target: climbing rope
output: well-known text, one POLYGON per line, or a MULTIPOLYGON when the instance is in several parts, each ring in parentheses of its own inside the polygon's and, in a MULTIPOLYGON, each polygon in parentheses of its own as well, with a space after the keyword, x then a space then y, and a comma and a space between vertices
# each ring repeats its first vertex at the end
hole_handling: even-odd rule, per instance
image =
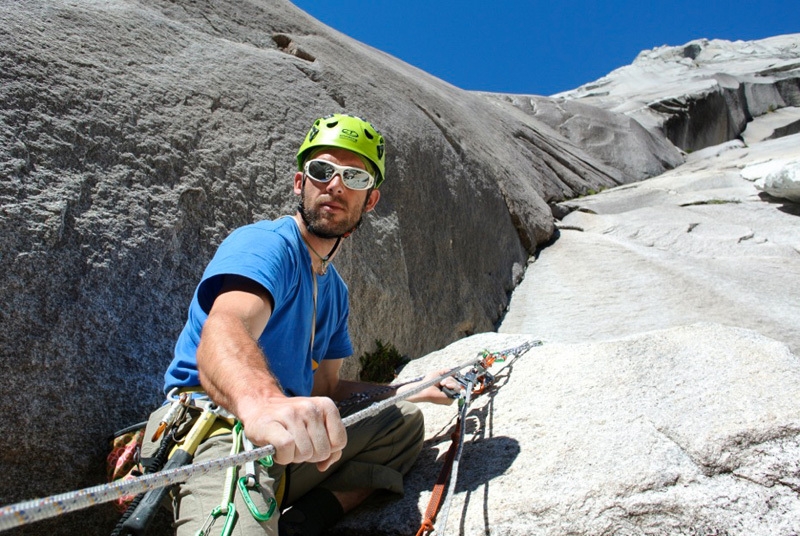
MULTIPOLYGON (((185 465, 142 475, 134 479, 117 481, 42 498, 25 501, 0 508, 0 531, 6 530, 119 499, 127 495, 135 495, 184 482, 193 476, 223 470, 229 467, 243 465, 275 454, 274 445, 266 445, 236 454, 199 463, 185 465)), ((344 426, 348 427, 365 419, 374 416, 401 401, 430 387, 468 367, 474 366, 485 359, 487 352, 482 352, 478 357, 456 366, 444 373, 402 393, 379 401, 356 413, 342 419, 344 426)), ((540 345, 541 341, 530 341, 522 345, 493 355, 513 355, 521 353, 534 346, 540 345)))
POLYGON ((464 444, 464 436, 466 425, 465 421, 471 400, 472 390, 474 379, 470 378, 466 387, 463 401, 460 408, 457 444, 457 448, 450 470, 451 474, 450 481, 444 503, 442 506, 442 513, 440 521, 436 529, 436 534, 439 535, 443 534, 446 527, 450 506, 455 490, 458 474, 458 468, 464 444))
POLYGON ((497 361, 506 361, 520 356, 531 348, 543 345, 540 340, 531 340, 519 346, 499 352, 482 351, 480 360, 471 366, 471 370, 464 376, 458 374, 454 377, 463 386, 459 395, 459 414, 454 431, 451 436, 451 444, 430 498, 429 503, 416 536, 424 536, 434 533, 438 536, 444 536, 451 502, 456 488, 459 462, 463 451, 465 423, 469 407, 473 396, 477 396, 487 391, 494 382, 494 378, 487 370, 497 361), (441 516, 438 524, 434 525, 437 515, 441 510, 441 516), (449 484, 446 495, 443 488, 449 479, 449 484))

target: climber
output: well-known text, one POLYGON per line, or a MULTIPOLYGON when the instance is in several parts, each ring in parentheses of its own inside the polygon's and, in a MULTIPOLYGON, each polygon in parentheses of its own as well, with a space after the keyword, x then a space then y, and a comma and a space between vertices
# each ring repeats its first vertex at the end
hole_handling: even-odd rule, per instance
MULTIPOLYGON (((194 476, 173 495, 176 534, 193 536, 209 519, 212 510, 225 512, 227 495, 238 514, 234 534, 317 534, 330 527, 378 488, 402 494, 402 479, 420 451, 424 435, 423 416, 414 403, 402 402, 345 430, 336 402, 369 390, 372 385, 339 378, 343 360, 354 352, 348 332, 348 289, 331 262, 345 238, 358 227, 364 214, 376 208, 385 176, 385 138, 369 123, 353 116, 336 114, 316 120, 298 150, 293 189, 300 202, 294 215, 242 226, 224 240, 206 269, 189 305, 188 320, 176 343, 174 359, 165 373, 165 390, 172 401, 189 392, 190 399, 213 405, 230 418, 218 418, 194 454, 194 462, 223 457, 245 447, 271 444, 275 447, 274 464, 264 463, 240 472, 247 483, 236 490, 221 472, 194 476), (237 435, 234 420, 244 427, 237 435)), ((158 448, 159 426, 171 404, 166 404, 150 416, 141 455, 148 457, 158 448)), ((409 397, 410 402, 452 403, 437 384, 409 397)), ((200 410, 192 408, 186 419, 196 419, 200 410)))

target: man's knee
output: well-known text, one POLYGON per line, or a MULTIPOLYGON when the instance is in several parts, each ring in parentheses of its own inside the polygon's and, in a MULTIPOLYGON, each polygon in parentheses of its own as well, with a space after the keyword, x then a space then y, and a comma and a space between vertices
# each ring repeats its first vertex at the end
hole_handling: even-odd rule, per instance
POLYGON ((424 440, 425 430, 424 415, 421 409, 416 404, 403 401, 398 404, 404 419, 404 427, 413 438, 421 444, 424 440))

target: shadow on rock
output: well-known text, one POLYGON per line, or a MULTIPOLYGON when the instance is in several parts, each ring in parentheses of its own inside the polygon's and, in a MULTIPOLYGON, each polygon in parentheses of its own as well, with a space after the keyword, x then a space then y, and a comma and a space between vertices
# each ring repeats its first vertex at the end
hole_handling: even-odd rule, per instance
POLYGON ((776 208, 784 213, 796 216, 800 216, 800 203, 794 203, 785 199, 772 196, 764 192, 760 192, 758 197, 762 200, 771 204, 778 204, 782 205, 776 208))

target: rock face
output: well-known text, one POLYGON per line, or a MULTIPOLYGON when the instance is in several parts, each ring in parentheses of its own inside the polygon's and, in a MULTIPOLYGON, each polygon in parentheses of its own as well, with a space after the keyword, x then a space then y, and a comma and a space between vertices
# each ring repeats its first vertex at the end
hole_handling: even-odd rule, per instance
POLYGON ((600 162, 526 115, 491 104, 326 27, 285 1, 178 3, 165 0, 92 2, 24 0, 0 6, 0 257, 2 280, 0 287, 0 386, 5 414, 0 442, 5 477, 0 494, 4 503, 91 485, 101 480, 106 437, 113 431, 143 419, 159 402, 162 379, 195 284, 219 242, 238 225, 293 212, 296 201, 290 187, 296 150, 314 118, 333 112, 356 113, 374 122, 388 139, 387 179, 378 209, 348 242, 335 262, 350 286, 353 304, 351 327, 357 355, 374 348, 375 339, 389 341, 413 358, 471 333, 491 330, 501 316, 528 257, 554 230, 549 203, 630 180, 625 174, 600 162))
MULTIPOLYGON (((800 410, 795 402, 800 393, 800 209, 791 199, 800 153, 799 135, 775 138, 776 125, 791 123, 792 109, 782 113, 766 113, 751 121, 738 139, 693 152, 682 165, 653 178, 558 204, 558 236, 532 259, 497 334, 476 335, 409 364, 399 380, 460 363, 484 349, 502 350, 534 337, 545 343, 498 371, 496 388, 474 402, 468 417, 462 457, 446 524, 438 518, 437 533, 525 535, 684 534, 771 535, 800 533, 800 410)), ((426 406, 427 443, 407 480, 405 497, 373 501, 336 527, 335 534, 412 534, 419 525, 452 435, 456 410, 426 406)))
POLYGON ((632 65, 623 67, 598 80, 554 97, 575 100, 632 117, 649 130, 661 132, 678 147, 686 151, 692 151, 719 144, 739 136, 753 118, 786 106, 796 107, 800 101, 800 50, 797 46, 798 36, 794 34, 749 42, 700 39, 679 47, 664 46, 640 53, 632 65))
MULTIPOLYGON (((532 259, 497 333, 466 338, 406 366, 399 381, 464 362, 485 349, 500 351, 534 338, 545 342, 516 360, 489 370, 498 377, 495 388, 475 401, 468 414, 463 451, 446 526, 437 518, 437 533, 524 535, 689 534, 764 535, 797 534, 800 530, 800 410, 796 403, 800 386, 800 205, 760 193, 759 184, 776 176, 792 176, 800 158, 800 135, 761 141, 746 131, 749 146, 738 140, 693 153, 686 164, 651 179, 560 204, 566 215, 559 223, 559 236, 532 259)), ((426 406, 427 439, 421 457, 407 478, 405 497, 374 500, 336 527, 335 534, 413 534, 421 521, 453 432, 456 409, 426 406)), ((765 115, 749 124, 757 132, 771 131, 758 123, 774 119, 765 115)))
POLYGON ((510 103, 553 129, 604 163, 621 170, 628 176, 640 181, 658 175, 683 163, 684 157, 678 149, 662 135, 649 132, 634 119, 623 114, 608 111, 598 107, 585 104, 579 100, 554 99, 538 96, 485 94, 486 98, 510 103))
MULTIPOLYGON (((314 118, 334 111, 358 114, 374 122, 388 139, 387 180, 378 209, 348 242, 336 262, 352 292, 351 330, 358 354, 371 349, 375 338, 390 342, 414 358, 470 334, 492 330, 503 315, 529 256, 554 236, 553 209, 560 215, 577 207, 559 202, 666 171, 682 161, 672 142, 687 150, 715 138, 697 135, 689 145, 667 140, 650 116, 625 115, 598 102, 488 95, 463 91, 328 28, 283 0, 178 4, 167 0, 53 1, 22 0, 0 7, 0 325, 0 386, 2 403, 0 504, 98 484, 109 432, 143 419, 160 400, 161 379, 196 281, 219 242, 236 226, 292 212, 296 202, 289 187, 297 146, 314 118)), ((109 510, 100 507, 18 531, 31 534, 109 534, 109 510)), ((793 103, 797 69, 781 54, 769 88, 751 88, 764 112, 793 103)), ((725 98, 719 116, 742 116, 741 108, 725 98)), ((690 100, 703 92, 688 85, 690 100)), ((730 57, 731 77, 739 63, 730 57)), ((695 107, 685 114, 692 125, 695 107)), ((738 126, 722 136, 736 137, 738 126)))
POLYGON ((781 169, 790 170, 800 161, 800 134, 743 147, 729 147, 719 154, 711 153, 653 179, 562 203, 574 210, 560 222, 560 238, 539 253, 516 292, 500 330, 510 333, 534 333, 547 340, 574 341, 600 340, 703 321, 710 321, 752 329, 789 345, 800 356, 800 291, 796 283, 800 275, 800 207, 778 199, 762 199, 755 183, 781 169))

